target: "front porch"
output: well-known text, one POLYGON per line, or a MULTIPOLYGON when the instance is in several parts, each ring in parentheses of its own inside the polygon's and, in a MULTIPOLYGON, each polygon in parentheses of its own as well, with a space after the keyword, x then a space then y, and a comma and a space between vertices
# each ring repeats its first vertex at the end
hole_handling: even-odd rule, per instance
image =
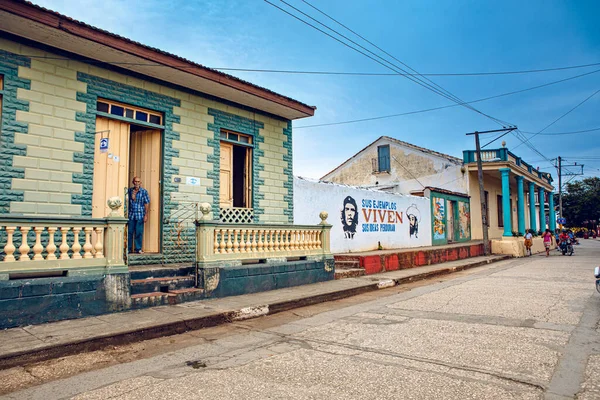
POLYGON ((331 226, 326 222, 327 214, 322 212, 320 225, 248 224, 234 224, 211 220, 211 208, 208 202, 199 206, 203 216, 196 221, 196 232, 193 245, 196 261, 177 265, 165 264, 128 267, 124 255, 127 244, 124 232, 126 219, 120 216, 115 202, 112 214, 105 218, 75 218, 29 217, 6 215, 0 218, 0 291, 1 328, 95 315, 124 310, 215 297, 221 297, 283 288, 333 279, 333 260, 329 248, 331 226))

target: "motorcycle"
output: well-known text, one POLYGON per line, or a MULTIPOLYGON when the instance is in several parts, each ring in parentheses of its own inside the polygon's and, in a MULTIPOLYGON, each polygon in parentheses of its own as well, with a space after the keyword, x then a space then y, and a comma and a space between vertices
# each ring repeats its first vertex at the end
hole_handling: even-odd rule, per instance
POLYGON ((600 266, 596 266, 598 267, 595 267, 594 273, 596 280, 596 289, 600 294, 600 266))
POLYGON ((560 243, 560 249, 563 255, 567 255, 571 256, 574 252, 574 250, 571 240, 565 240, 560 243))

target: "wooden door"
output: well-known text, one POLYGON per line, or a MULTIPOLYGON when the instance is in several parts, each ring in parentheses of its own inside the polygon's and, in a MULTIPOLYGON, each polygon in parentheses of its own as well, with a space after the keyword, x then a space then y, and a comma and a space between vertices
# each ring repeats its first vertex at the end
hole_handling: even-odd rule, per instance
POLYGON ((446 201, 447 205, 446 213, 447 227, 446 225, 447 231, 447 238, 449 242, 455 240, 455 205, 453 201, 446 201))
POLYGON ((134 176, 139 177, 142 183, 142 187, 148 191, 150 199, 148 218, 144 228, 143 245, 143 251, 147 253, 156 253, 160 252, 161 191, 160 183, 161 175, 162 155, 161 130, 133 131, 130 136, 130 149, 129 182, 132 182, 134 176))
POLYGON ((226 208, 232 208, 233 206, 233 145, 226 143, 221 143, 220 148, 220 206, 226 208))
MULTIPOLYGON (((105 218, 111 211, 106 202, 110 197, 117 196, 124 200, 125 191, 128 186, 129 168, 129 143, 130 127, 128 123, 101 117, 98 117, 96 121, 96 132, 95 139, 94 162, 93 184, 92 205, 92 218, 105 218), (109 138, 109 147, 107 152, 100 153, 100 140, 103 138, 109 138)), ((123 215, 123 207, 119 211, 120 215, 123 215)))
POLYGON ((244 196, 245 194, 244 203, 245 208, 252 208, 252 173, 251 175, 252 167, 252 149, 247 147, 246 152, 246 156, 244 168, 244 181, 245 187, 244 196))

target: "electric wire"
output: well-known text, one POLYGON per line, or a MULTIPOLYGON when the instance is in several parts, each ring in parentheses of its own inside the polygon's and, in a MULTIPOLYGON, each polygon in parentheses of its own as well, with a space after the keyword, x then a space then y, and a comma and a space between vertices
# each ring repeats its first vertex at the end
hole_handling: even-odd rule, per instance
MULTIPOLYGON (((301 129, 318 127, 340 125, 363 122, 390 118, 439 110, 458 106, 458 104, 452 104, 450 105, 436 107, 420 110, 401 113, 365 118, 353 120, 308 125, 294 126, 294 129, 301 129)), ((466 102, 471 104, 508 96, 542 88, 593 74, 600 72, 600 68, 593 71, 563 79, 515 91, 508 92, 479 99, 466 102)))
MULTIPOLYGON (((401 71, 407 72, 400 67, 371 51, 344 35, 331 28, 283 0, 280 0, 282 3, 306 16, 312 20, 325 27, 339 36, 348 40, 384 62, 380 61, 334 36, 324 31, 318 27, 286 10, 274 4, 268 0, 264 0, 265 2, 296 19, 326 35, 353 50, 367 57, 381 65, 395 72, 401 71)), ((418 84, 439 95, 459 104, 492 120, 502 126, 509 124, 504 121, 499 120, 478 110, 471 106, 463 102, 450 93, 444 93, 443 89, 438 89, 419 78, 411 76, 404 76, 408 79, 418 84)))
MULTIPOLYGON (((557 122, 566 116, 593 97, 598 93, 600 92, 600 89, 599 89, 590 95, 582 101, 565 113, 563 114, 545 127, 535 134, 529 138, 526 138, 526 142, 530 142, 531 140, 532 139, 557 122)), ((521 146, 523 142, 515 147, 515 149, 521 146)))
MULTIPOLYGON (((542 133, 538 133, 538 135, 547 136, 551 136, 570 135, 575 134, 592 132, 596 131, 600 131, 600 128, 592 128, 594 129, 589 129, 576 131, 562 132, 542 133)), ((521 131, 526 134, 531 134, 535 135, 537 133, 535 132, 521 131)))

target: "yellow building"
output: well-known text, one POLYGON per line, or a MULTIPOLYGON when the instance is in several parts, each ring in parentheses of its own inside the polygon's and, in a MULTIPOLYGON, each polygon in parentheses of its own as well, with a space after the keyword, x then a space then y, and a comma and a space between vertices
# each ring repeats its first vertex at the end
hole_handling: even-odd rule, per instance
MULTIPOLYGON (((530 228, 537 234, 547 229, 556 230, 556 217, 554 207, 552 176, 548 173, 539 171, 506 148, 481 151, 485 197, 487 208, 486 216, 482 216, 481 201, 478 179, 476 151, 468 150, 463 152, 463 159, 469 178, 469 193, 471 197, 472 239, 483 239, 482 217, 487 221, 489 237, 492 241, 492 252, 512 254, 516 256, 524 255, 521 236, 530 228)), ((536 249, 540 246, 539 240, 535 239, 536 249)))

